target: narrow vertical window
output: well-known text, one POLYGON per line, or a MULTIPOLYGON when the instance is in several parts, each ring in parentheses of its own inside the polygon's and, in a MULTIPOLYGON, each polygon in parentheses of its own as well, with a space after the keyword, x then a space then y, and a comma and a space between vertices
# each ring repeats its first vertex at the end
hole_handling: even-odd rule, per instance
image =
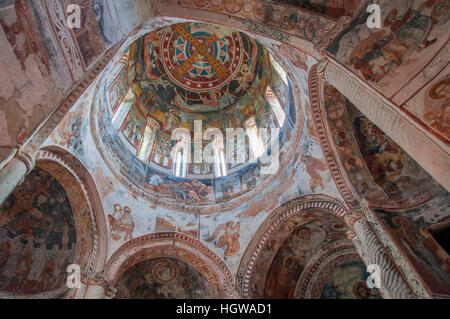
POLYGON ((134 103, 135 95, 134 97, 133 90, 130 88, 122 102, 114 114, 112 121, 113 127, 117 129, 121 127, 126 117, 129 112, 131 107, 134 103))
POLYGON ((154 143, 156 135, 157 127, 157 123, 153 120, 148 118, 147 123, 144 132, 139 150, 137 152, 137 157, 141 160, 145 162, 148 162, 150 158, 154 143))
POLYGON ((279 125, 279 127, 283 127, 286 117, 286 115, 278 99, 273 91, 270 87, 267 87, 266 92, 266 96, 269 103, 271 107, 272 111, 277 119, 277 121, 279 125))
POLYGON ((288 84, 287 75, 285 71, 283 69, 275 59, 272 55, 271 53, 270 56, 270 60, 272 65, 282 80, 285 84, 287 86, 288 84))
POLYGON ((175 166, 174 164, 175 171, 174 173, 176 177, 181 177, 182 158, 182 151, 180 150, 176 153, 175 162, 175 166))
POLYGON ((216 177, 222 177, 227 175, 227 170, 225 158, 223 138, 215 136, 217 137, 214 137, 214 161, 215 173, 216 177))
POLYGON ((245 126, 247 135, 249 139, 249 143, 251 154, 249 157, 255 160, 261 156, 264 152, 264 147, 260 139, 258 129, 254 117, 252 117, 245 121, 245 126))
POLYGON ((184 135, 179 136, 174 155, 174 159, 173 168, 175 176, 185 178, 187 175, 187 171, 190 153, 189 152, 188 147, 191 147, 187 137, 184 135))

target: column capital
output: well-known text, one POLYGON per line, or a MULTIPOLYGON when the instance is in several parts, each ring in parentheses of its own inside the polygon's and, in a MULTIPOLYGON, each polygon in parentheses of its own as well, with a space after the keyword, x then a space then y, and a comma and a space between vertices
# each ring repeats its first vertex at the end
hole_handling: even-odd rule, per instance
POLYGON ((355 238, 356 234, 354 227, 355 223, 359 221, 364 218, 365 218, 366 214, 371 208, 370 209, 370 204, 368 200, 364 198, 362 198, 357 201, 356 201, 351 205, 350 210, 345 216, 345 220, 348 225, 350 229, 350 230, 347 234, 349 239, 351 239, 355 238))
POLYGON ((15 158, 16 158, 21 161, 25 164, 27 170, 26 175, 27 175, 32 171, 35 166, 35 158, 34 154, 31 154, 25 151, 24 150, 21 144, 16 147, 17 152, 16 150, 15 158))
POLYGON ((325 80, 325 72, 327 65, 328 67, 329 60, 327 56, 323 54, 321 54, 322 59, 318 62, 318 65, 317 70, 319 78, 325 80))
POLYGON ((82 280, 88 287, 91 286, 100 286, 105 290, 105 294, 111 298, 115 297, 116 293, 117 295, 117 290, 112 286, 110 282, 107 281, 104 273, 102 272, 95 272, 97 273, 89 274, 82 274, 81 276, 82 280))

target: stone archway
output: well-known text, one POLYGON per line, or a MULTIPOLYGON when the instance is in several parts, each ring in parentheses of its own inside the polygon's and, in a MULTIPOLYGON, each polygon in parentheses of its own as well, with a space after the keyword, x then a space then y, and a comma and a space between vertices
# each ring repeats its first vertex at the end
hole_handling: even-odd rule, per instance
POLYGON ((153 260, 157 259, 162 260, 180 261, 188 265, 197 271, 211 286, 215 293, 217 298, 230 298, 233 294, 234 285, 230 271, 220 258, 205 246, 193 238, 180 233, 173 232, 169 233, 156 233, 142 236, 134 239, 124 244, 112 255, 107 264, 104 273, 104 283, 109 287, 114 287, 121 276, 129 269, 138 264, 149 260, 153 260))
POLYGON ((241 261, 237 277, 237 288, 241 295, 246 298, 262 297, 264 292, 262 288, 255 289, 255 278, 259 276, 258 283, 264 285, 266 276, 278 250, 283 243, 287 239, 288 235, 295 231, 303 225, 312 220, 315 214, 323 218, 326 214, 335 220, 336 228, 338 223, 341 228, 341 236, 346 237, 345 232, 348 230, 343 217, 347 214, 347 208, 337 200, 325 195, 307 195, 292 200, 275 209, 266 219, 262 224, 247 248, 241 261), (300 220, 304 215, 306 219, 300 220))
POLYGON ((99 258, 106 249, 102 245, 106 237, 100 235, 101 222, 98 217, 104 215, 95 202, 95 194, 86 182, 86 173, 79 174, 82 168, 73 155, 60 151, 51 152, 47 150, 37 153, 36 165, 22 184, 15 189, 2 206, 1 240, 2 288, 1 295, 6 298, 54 298, 66 295, 68 291, 66 284, 67 276, 67 267, 71 264, 79 265, 84 275, 92 272, 99 262, 99 258))
POLYGON ((85 218, 90 218, 91 229, 89 235, 92 239, 92 248, 90 251, 89 261, 84 270, 84 275, 89 275, 99 271, 103 268, 106 263, 106 258, 108 243, 106 221, 101 199, 93 178, 85 166, 80 161, 77 157, 68 151, 58 147, 42 148, 36 155, 36 160, 37 166, 42 167, 54 174, 56 179, 60 182, 67 191, 69 195, 69 200, 75 201, 79 200, 89 212, 84 215, 85 218))

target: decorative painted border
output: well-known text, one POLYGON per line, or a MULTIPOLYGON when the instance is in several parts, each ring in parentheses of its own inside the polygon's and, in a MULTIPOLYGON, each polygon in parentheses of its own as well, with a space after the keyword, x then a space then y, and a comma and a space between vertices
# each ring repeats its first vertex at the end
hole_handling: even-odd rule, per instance
POLYGON ((339 191, 346 203, 353 203, 356 199, 352 190, 349 186, 340 168, 331 144, 329 135, 327 131, 328 123, 326 122, 320 101, 320 81, 318 68, 320 64, 316 64, 311 67, 308 79, 311 111, 315 129, 330 172, 335 183, 339 191))

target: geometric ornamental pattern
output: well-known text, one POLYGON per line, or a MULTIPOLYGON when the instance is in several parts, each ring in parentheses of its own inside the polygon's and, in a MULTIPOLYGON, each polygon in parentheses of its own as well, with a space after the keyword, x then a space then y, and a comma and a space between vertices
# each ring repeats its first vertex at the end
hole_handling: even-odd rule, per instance
POLYGON ((177 24, 172 27, 172 32, 166 32, 162 35, 159 47, 159 54, 161 58, 163 67, 169 78, 175 83, 181 87, 190 91, 197 92, 208 92, 214 90, 219 89, 225 85, 240 71, 245 51, 240 34, 237 32, 225 32, 221 36, 217 35, 211 27, 206 24, 194 23, 190 24, 177 24))

